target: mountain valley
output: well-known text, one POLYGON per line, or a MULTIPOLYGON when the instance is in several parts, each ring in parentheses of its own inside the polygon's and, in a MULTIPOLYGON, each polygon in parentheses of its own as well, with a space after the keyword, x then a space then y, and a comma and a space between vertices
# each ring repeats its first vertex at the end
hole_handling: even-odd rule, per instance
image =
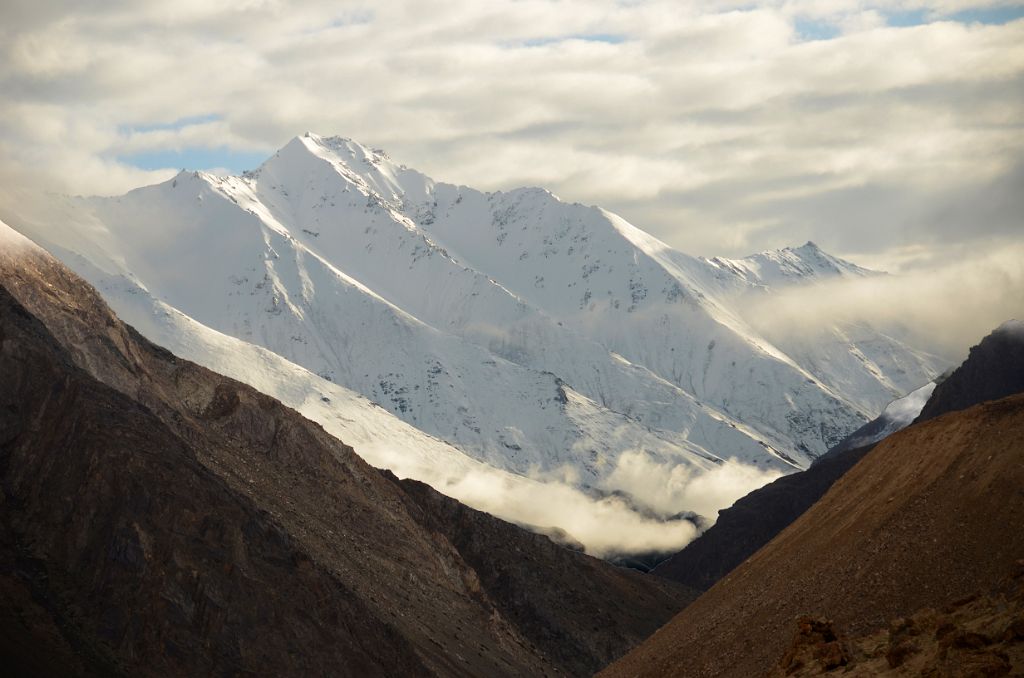
MULTIPOLYGON (((488 500, 480 484, 504 486, 511 497, 578 492, 614 505, 623 526, 652 520, 676 523, 624 546, 626 551, 672 550, 696 535, 692 524, 672 518, 689 511, 709 518, 750 489, 807 465, 895 399, 927 383, 946 362, 865 326, 835 326, 816 337, 763 336, 742 316, 745 303, 790 286, 877 274, 824 253, 814 243, 736 260, 683 255, 601 208, 569 204, 538 188, 491 194, 435 181, 355 142, 309 134, 294 139, 257 169, 236 178, 183 172, 172 180, 115 198, 56 199, 45 216, 21 219, 17 227, 93 284, 118 314, 149 338, 187 358, 280 398, 352 444, 366 460, 517 523, 546 526, 526 499, 488 500), (693 486, 720 475, 732 489, 710 500, 693 486)), ((598 555, 615 552, 588 524, 551 523, 598 555)))

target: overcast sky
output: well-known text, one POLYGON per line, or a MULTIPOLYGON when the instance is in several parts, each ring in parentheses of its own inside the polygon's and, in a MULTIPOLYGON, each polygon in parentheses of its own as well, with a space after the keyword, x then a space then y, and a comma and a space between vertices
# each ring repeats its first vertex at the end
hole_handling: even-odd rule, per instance
POLYGON ((809 0, 805 2, 496 0, 338 2, 77 0, 72 2, 3 0, 0 15, 0 183, 82 193, 117 193, 165 178, 181 167, 247 169, 304 130, 352 137, 434 177, 487 190, 542 185, 566 200, 600 204, 688 253, 738 255, 813 239, 828 250, 892 271, 930 265, 960 254, 1019 246, 1024 233, 1024 4, 982 0, 809 0))

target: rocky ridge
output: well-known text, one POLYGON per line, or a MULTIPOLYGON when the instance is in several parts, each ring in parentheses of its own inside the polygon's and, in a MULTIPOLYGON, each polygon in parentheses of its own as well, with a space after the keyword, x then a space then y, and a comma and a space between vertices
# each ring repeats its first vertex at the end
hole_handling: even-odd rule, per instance
POLYGON ((586 675, 638 642, 692 597, 686 590, 604 563, 418 488, 412 492, 374 469, 321 428, 256 390, 173 356, 121 323, 86 283, 25 240, 6 232, 0 251, 0 475, 3 529, 0 547, 0 593, 4 598, 4 650, 12 666, 68 675, 194 675, 214 673, 296 675, 586 675), (486 553, 502 554, 504 568, 519 577, 510 584, 489 580, 486 553), (581 576, 598 582, 580 596, 557 595, 578 586, 581 576), (475 549, 458 546, 457 534, 474 541, 475 549), (461 516, 461 529, 447 523, 452 512, 461 516), (573 657, 558 653, 561 647, 574 647, 573 657), (600 630, 589 624, 593 618, 605 619, 600 630))

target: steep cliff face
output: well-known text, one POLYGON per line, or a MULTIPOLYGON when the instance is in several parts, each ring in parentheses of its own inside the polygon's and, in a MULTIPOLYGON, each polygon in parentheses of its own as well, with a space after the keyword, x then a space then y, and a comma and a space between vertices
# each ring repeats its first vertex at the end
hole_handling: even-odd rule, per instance
POLYGON ((813 507, 630 654, 607 669, 602 676, 761 676, 771 670, 791 641, 794 621, 803 615, 832 620, 838 633, 854 636, 873 631, 890 620, 927 607, 941 607, 978 590, 997 586, 1024 553, 1024 463, 1024 395, 1016 395, 912 426, 885 439, 833 485, 813 507))
POLYGON ((263 674, 284 675, 534 675, 591 672, 635 644, 691 597, 686 590, 596 561, 483 514, 475 514, 467 529, 477 551, 507 553, 509 570, 529 571, 503 590, 475 568, 473 551, 462 552, 448 519, 458 505, 419 501, 310 421, 255 390, 171 355, 120 323, 90 287, 32 244, 8 238, 0 249, 0 473, 3 531, 0 543, 3 649, 13 665, 49 673, 151 675, 263 674), (552 616, 578 653, 570 658, 553 653, 540 634, 552 616), (564 578, 572 571, 606 584, 563 595, 564 578), (584 622, 638 602, 635 614, 605 621, 613 628, 596 629, 584 622))

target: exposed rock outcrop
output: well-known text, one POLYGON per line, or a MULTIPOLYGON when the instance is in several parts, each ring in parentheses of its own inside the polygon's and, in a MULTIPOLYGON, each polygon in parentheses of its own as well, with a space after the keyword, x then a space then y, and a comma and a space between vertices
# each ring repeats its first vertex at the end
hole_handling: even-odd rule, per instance
MULTIPOLYGON (((853 678, 896 675, 936 678, 960 678, 964 676, 1005 676, 1024 668, 1024 560, 1015 576, 997 591, 973 594, 940 609, 926 608, 910 616, 893 620, 887 628, 842 643, 847 657, 841 674, 853 678)), ((805 636, 799 634, 772 674, 772 678, 835 675, 827 662, 816 661, 819 653, 816 646, 805 641, 805 636)))

